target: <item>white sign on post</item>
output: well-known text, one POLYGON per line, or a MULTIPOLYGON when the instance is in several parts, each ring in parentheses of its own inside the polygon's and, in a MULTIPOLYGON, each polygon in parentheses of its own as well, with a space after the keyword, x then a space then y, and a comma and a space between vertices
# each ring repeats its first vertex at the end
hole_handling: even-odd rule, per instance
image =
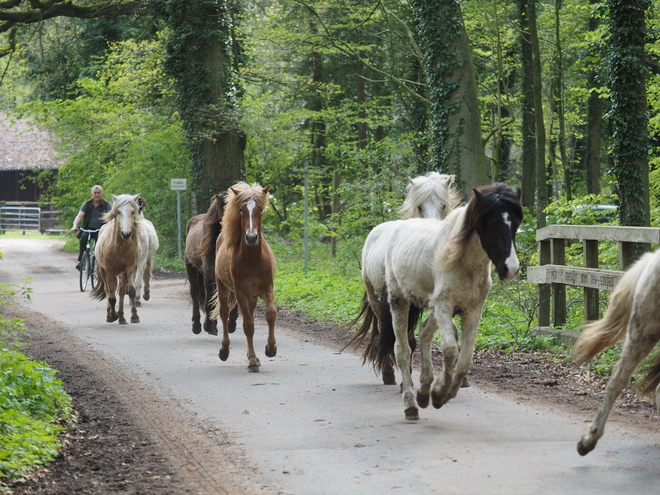
POLYGON ((175 191, 179 191, 186 190, 187 186, 186 181, 187 183, 187 179, 183 178, 175 178, 177 179, 172 178, 171 180, 170 178, 170 184, 171 190, 175 191))

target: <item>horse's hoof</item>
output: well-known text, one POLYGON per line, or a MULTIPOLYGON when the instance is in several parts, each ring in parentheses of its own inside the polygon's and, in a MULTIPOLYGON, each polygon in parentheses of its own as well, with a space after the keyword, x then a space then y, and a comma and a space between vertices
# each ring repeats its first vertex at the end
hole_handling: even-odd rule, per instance
POLYGON ((192 330, 193 333, 196 334, 200 334, 201 332, 201 325, 198 323, 193 323, 192 330))
POLYGON ((461 387, 462 388, 469 388, 471 386, 469 382, 467 377, 465 377, 462 382, 461 387))
POLYGON ((443 400, 437 399, 434 397, 432 400, 432 404, 435 409, 439 409, 444 405, 446 404, 447 400, 443 400))
POLYGON ((124 325, 128 324, 127 320, 126 319, 122 317, 123 318, 119 318, 119 324, 124 325))
POLYGON ((396 385, 396 379, 394 371, 385 371, 382 374, 383 385, 396 385))
POLYGON ((222 361, 226 361, 228 359, 229 353, 229 348, 221 348, 219 352, 219 357, 222 361))
POLYGON ((216 328, 212 328, 214 329, 206 330, 206 331, 209 335, 216 336, 218 335, 218 332, 216 328))
POLYGON ((150 299, 150 293, 148 292, 144 292, 143 294, 143 298, 146 302, 147 301, 150 299))
POLYGON ((429 401, 429 396, 428 394, 424 395, 419 393, 418 391, 416 398, 417 404, 418 402, 419 407, 424 408, 428 407, 429 401))
POLYGON ((276 356, 277 350, 277 345, 273 345, 272 347, 267 344, 265 348, 265 353, 267 357, 271 358, 276 356))
POLYGON ((140 323, 140 321, 139 317, 131 317, 131 323, 140 323))
POLYGON ((577 449, 579 455, 584 456, 588 454, 590 452, 595 448, 595 444, 590 447, 585 446, 585 445, 582 439, 578 442, 577 449))
POLYGON ((106 320, 109 324, 110 323, 117 321, 119 317, 116 315, 112 315, 114 316, 108 316, 106 320))
POLYGON ((136 307, 141 307, 141 301, 136 301, 135 304, 136 307))
POLYGON ((408 420, 412 420, 414 421, 419 420, 419 416, 418 409, 415 407, 410 407, 405 410, 405 419, 408 420))
POLYGON ((260 372, 260 365, 258 364, 250 364, 247 369, 251 373, 255 373, 260 372))

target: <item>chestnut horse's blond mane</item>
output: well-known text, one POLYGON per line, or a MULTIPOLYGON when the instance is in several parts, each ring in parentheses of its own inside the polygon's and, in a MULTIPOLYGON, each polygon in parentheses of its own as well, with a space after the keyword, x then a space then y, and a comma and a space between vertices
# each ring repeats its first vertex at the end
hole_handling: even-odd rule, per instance
POLYGON ((242 236, 240 213, 240 205, 250 200, 254 200, 258 208, 265 210, 268 204, 268 188, 264 188, 258 184, 250 185, 244 182, 240 182, 228 189, 227 201, 222 219, 222 233, 223 243, 228 249, 232 249, 240 244, 242 236))

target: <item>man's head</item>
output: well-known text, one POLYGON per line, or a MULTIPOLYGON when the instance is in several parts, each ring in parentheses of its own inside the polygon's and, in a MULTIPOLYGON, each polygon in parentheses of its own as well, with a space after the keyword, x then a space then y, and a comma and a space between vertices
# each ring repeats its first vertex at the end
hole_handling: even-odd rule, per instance
POLYGON ((93 199, 99 200, 102 198, 103 194, 103 188, 99 185, 94 185, 91 189, 91 195, 93 199))

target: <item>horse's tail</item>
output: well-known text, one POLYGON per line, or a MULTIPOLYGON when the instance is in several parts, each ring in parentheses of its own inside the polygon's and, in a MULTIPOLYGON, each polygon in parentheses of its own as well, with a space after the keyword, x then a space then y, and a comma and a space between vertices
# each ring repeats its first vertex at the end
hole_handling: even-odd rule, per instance
POLYGON ((342 349, 342 351, 353 345, 356 349, 361 347, 367 337, 371 334, 378 333, 378 329, 377 320, 370 306, 366 291, 365 291, 362 299, 360 311, 356 318, 349 322, 341 325, 335 329, 343 333, 352 328, 357 326, 361 319, 363 321, 352 335, 342 349))
POLYGON ((103 279, 100 277, 98 277, 96 286, 92 291, 89 296, 93 299, 101 301, 105 299, 106 295, 105 292, 105 288, 103 279))
POLYGON ((587 324, 572 350, 575 362, 578 366, 589 361, 599 353, 617 342, 626 334, 631 313, 636 286, 638 281, 652 257, 645 256, 632 266, 622 277, 609 297, 609 307, 603 319, 587 324))
MULTIPOLYGON (((217 286, 213 293, 209 306, 210 311, 209 318, 216 321, 219 317, 219 311, 220 307, 217 286)), ((236 299, 233 291, 232 291, 228 300, 230 310, 234 309, 237 305, 236 299)))
POLYGON ((660 383, 660 353, 655 358, 653 364, 646 369, 646 374, 636 386, 637 391, 640 395, 652 398, 656 396, 656 389, 660 383))

